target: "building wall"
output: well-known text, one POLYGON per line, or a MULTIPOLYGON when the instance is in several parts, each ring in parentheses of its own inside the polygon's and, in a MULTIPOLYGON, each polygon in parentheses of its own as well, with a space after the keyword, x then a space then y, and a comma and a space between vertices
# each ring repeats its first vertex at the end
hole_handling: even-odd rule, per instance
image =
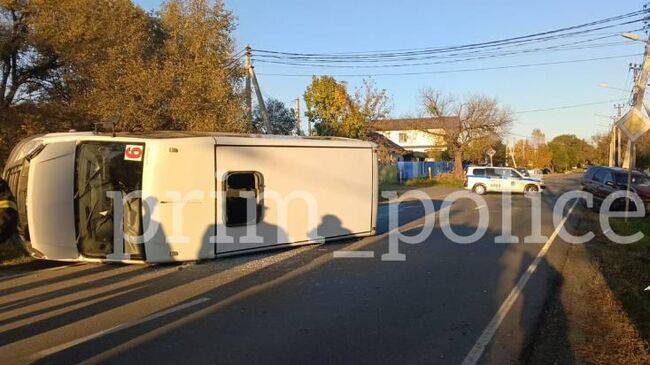
MULTIPOLYGON (((419 152, 426 152, 427 150, 434 149, 443 150, 447 148, 442 137, 438 136, 418 130, 396 130, 394 131, 377 131, 395 143, 407 150, 419 152)), ((443 133, 443 130, 429 130, 435 133, 443 133)))

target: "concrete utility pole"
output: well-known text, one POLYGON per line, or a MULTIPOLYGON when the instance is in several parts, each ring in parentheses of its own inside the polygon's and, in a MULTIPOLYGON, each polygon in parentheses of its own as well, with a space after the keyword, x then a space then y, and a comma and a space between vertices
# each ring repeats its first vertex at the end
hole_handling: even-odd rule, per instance
MULTIPOLYGON (((634 90, 632 107, 640 111, 644 109, 644 99, 650 71, 650 34, 645 44, 645 53, 643 63, 640 69, 640 74, 636 75, 635 81, 636 81, 634 90)), ((632 175, 631 171, 635 168, 636 158, 634 142, 628 137, 627 160, 627 164, 624 163, 624 167, 628 168, 627 187, 627 199, 625 200, 626 222, 628 218, 627 213, 629 210, 630 194, 632 179, 632 175)), ((623 35, 627 37, 630 35, 623 35)))
POLYGON ((252 50, 249 44, 245 49, 245 65, 246 71, 245 98, 247 119, 251 126, 253 125, 252 106, 252 90, 251 86, 254 86, 260 110, 266 131, 264 131, 268 134, 272 133, 271 125, 260 88, 254 70, 251 60, 252 50))
POLYGON ((620 129, 616 128, 616 137, 617 141, 616 148, 616 165, 617 167, 621 167, 623 162, 622 139, 622 133, 620 129))
MULTIPOLYGON (((644 98, 648 82, 650 67, 650 35, 646 42, 644 60, 639 72, 635 72, 636 79, 632 107, 641 110, 644 108, 644 98)), ((634 170, 636 161, 635 147, 633 141, 628 141, 627 152, 623 167, 634 170)), ((635 66, 635 70, 639 70, 639 68, 635 66)), ((631 175, 629 177, 631 180, 631 175)))
POLYGON ((616 131, 617 129, 615 123, 614 125, 613 123, 612 128, 610 135, 610 139, 609 154, 608 165, 609 167, 613 167, 617 166, 616 155, 616 131))
MULTIPOLYGON (((616 126, 614 122, 614 136, 612 137, 616 139, 615 145, 614 164, 613 166, 621 166, 622 164, 621 136, 621 132, 616 126)), ((616 120, 619 120, 622 116, 622 110, 625 106, 622 104, 615 104, 614 107, 617 111, 616 120)))
POLYGON ((295 114, 296 132, 298 136, 302 135, 301 126, 300 107, 300 99, 299 97, 295 99, 295 114))
POLYGON ((260 109, 262 116, 263 122, 266 130, 266 134, 272 134, 272 129, 267 111, 261 91, 260 87, 255 74, 253 66, 250 67, 250 72, 253 83, 258 101, 258 105, 260 109))
POLYGON ((251 126, 253 125, 252 110, 252 99, 251 78, 251 74, 250 70, 252 66, 251 61, 251 48, 249 44, 245 49, 245 68, 246 72, 245 89, 245 106, 246 118, 248 122, 251 126))

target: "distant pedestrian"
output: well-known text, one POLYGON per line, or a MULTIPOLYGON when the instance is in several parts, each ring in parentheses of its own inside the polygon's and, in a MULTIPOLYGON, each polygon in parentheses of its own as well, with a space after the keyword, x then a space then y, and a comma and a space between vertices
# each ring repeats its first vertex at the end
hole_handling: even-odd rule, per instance
POLYGON ((18 213, 15 199, 7 183, 4 179, 0 178, 0 244, 2 244, 17 233, 18 219, 18 213))

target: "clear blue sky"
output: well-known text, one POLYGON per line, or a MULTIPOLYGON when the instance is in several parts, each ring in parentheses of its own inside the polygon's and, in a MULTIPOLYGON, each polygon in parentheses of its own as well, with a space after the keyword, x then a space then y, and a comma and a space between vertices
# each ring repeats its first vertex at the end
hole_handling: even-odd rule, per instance
MULTIPOLYGON (((591 21, 642 9, 643 1, 619 0, 564 1, 442 0, 438 1, 340 0, 305 1, 301 0, 278 0, 270 1, 226 0, 225 5, 238 17, 235 37, 239 48, 249 43, 253 48, 294 52, 338 52, 398 49, 466 44, 529 34, 591 21)), ((596 61, 525 68, 412 76, 374 76, 377 86, 388 90, 394 101, 393 117, 417 114, 420 108, 418 94, 424 88, 433 88, 460 96, 477 93, 493 96, 517 112, 626 98, 628 93, 597 86, 603 82, 615 87, 630 89, 631 83, 628 68, 630 62, 641 63, 641 56, 596 61)), ((461 69, 636 54, 644 52, 642 42, 624 42, 623 37, 607 41, 619 43, 615 46, 528 55, 521 55, 453 64, 376 70, 324 69, 256 63, 256 72, 265 95, 290 103, 304 91, 311 78, 263 75, 269 73, 302 74, 429 71, 461 69)), ((612 101, 601 104, 550 111, 517 114, 513 133, 528 136, 533 128, 539 127, 550 137, 565 133, 572 133, 584 138, 605 130, 609 119, 594 114, 611 115, 614 111, 612 101)), ((161 0, 135 0, 146 10, 156 10, 161 0)), ((336 77, 349 82, 352 88, 360 83, 361 78, 336 77)), ((627 26, 615 30, 631 30, 636 26, 627 26)))

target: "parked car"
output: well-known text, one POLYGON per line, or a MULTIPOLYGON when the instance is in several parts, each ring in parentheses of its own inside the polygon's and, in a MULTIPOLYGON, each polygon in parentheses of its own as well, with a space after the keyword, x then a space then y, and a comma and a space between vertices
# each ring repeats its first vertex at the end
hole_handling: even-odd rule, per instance
MULTIPOLYGON (((590 166, 584 174, 581 182, 582 190, 593 194, 594 200, 594 210, 598 210, 600 205, 605 198, 616 191, 627 189, 628 170, 616 167, 590 166)), ((646 175, 638 171, 633 171, 632 176, 631 191, 635 192, 643 201, 647 211, 650 210, 650 178, 646 175)), ((616 210, 624 210, 625 198, 615 200, 611 209, 616 210)), ((630 210, 637 210, 632 201, 630 205, 630 210)))
POLYGON ((519 173, 516 169, 508 167, 489 167, 469 166, 464 181, 465 188, 481 195, 491 192, 537 192, 542 190, 546 187, 541 179, 526 177, 519 173))

